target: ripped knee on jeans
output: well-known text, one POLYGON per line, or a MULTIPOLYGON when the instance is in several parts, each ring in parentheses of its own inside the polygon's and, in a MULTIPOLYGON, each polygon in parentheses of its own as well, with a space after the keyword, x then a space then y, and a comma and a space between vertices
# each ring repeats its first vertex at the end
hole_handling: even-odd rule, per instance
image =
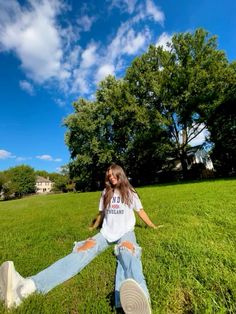
POLYGON ((142 249, 138 245, 133 243, 129 241, 124 241, 119 244, 115 245, 114 252, 117 257, 123 250, 125 250, 131 253, 136 257, 139 258, 141 257, 141 253, 142 249))
POLYGON ((125 241, 123 242, 118 246, 123 247, 124 247, 131 251, 133 254, 135 249, 135 248, 133 244, 132 243, 128 241, 125 241))
POLYGON ((96 242, 97 241, 91 238, 87 240, 86 240, 84 244, 81 246, 77 248, 77 252, 89 250, 87 249, 90 249, 95 246, 96 242))

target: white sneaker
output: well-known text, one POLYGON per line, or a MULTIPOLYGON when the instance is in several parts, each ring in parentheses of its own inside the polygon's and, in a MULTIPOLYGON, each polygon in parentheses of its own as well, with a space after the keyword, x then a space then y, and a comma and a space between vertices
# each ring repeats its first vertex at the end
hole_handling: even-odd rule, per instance
POLYGON ((24 278, 15 270, 14 265, 12 261, 6 261, 1 265, 0 270, 0 298, 4 301, 7 308, 11 308, 12 307, 17 306, 22 302, 23 298, 24 298, 36 291, 36 287, 34 281, 31 279, 24 278))
POLYGON ((150 303, 147 296, 141 287, 135 280, 131 279, 127 279, 121 284, 120 293, 120 298, 122 307, 125 313, 126 314, 151 314, 151 308, 150 303))

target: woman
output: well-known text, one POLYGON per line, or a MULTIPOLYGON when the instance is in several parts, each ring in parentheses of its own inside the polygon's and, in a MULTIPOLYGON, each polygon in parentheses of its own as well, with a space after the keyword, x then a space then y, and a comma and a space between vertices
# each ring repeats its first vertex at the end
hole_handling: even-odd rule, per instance
POLYGON ((99 204, 99 214, 94 224, 91 229, 96 229, 103 219, 102 227, 99 233, 85 241, 75 243, 72 253, 59 260, 44 270, 34 276, 28 278, 24 278, 15 270, 13 262, 10 261, 4 262, 0 268, 0 294, 1 298, 9 308, 20 304, 24 298, 35 292, 46 293, 61 283, 72 277, 78 273, 91 261, 111 244, 115 244, 115 254, 117 258, 117 265, 115 285, 115 304, 116 308, 122 307, 125 313, 134 314, 140 313, 145 314, 151 313, 150 300, 148 291, 142 270, 142 266, 140 258, 141 254, 141 249, 137 244, 134 232, 135 220, 134 209, 140 218, 149 226, 153 228, 157 228, 151 221, 143 208, 140 200, 135 190, 129 182, 122 168, 117 165, 113 164, 106 170, 105 183, 105 188, 101 196, 99 204))

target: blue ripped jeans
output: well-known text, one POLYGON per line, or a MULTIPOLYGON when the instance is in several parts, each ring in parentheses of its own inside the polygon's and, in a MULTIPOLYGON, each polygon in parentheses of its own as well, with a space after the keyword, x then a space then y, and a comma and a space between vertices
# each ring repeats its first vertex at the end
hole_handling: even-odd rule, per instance
POLYGON ((115 254, 117 258, 117 265, 115 281, 115 307, 120 307, 120 299, 119 292, 121 284, 125 279, 131 278, 138 282, 146 294, 149 300, 149 295, 142 269, 141 259, 141 248, 138 246, 134 232, 128 232, 117 241, 113 243, 108 242, 100 232, 90 239, 95 240, 93 246, 89 249, 78 251, 77 249, 83 245, 86 241, 76 242, 72 253, 59 260, 44 270, 34 276, 30 277, 35 283, 38 292, 46 293, 58 285, 77 274, 99 254, 107 248, 111 244, 115 244, 115 254), (130 242, 134 248, 132 251, 122 244, 124 242, 130 242))

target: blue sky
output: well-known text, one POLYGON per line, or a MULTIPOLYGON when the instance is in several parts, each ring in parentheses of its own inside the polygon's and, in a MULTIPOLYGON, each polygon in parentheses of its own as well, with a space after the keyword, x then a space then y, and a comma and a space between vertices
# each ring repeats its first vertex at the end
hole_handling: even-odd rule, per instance
POLYGON ((204 0, 193 1, 185 0, 176 1, 170 0, 92 0, 88 1, 76 0, 31 0, 25 1, 7 0, 0 0, 0 160, 0 171, 21 164, 27 164, 38 170, 46 170, 50 172, 59 171, 60 167, 68 163, 70 156, 68 149, 64 142, 64 137, 66 130, 63 126, 63 119, 73 112, 72 103, 81 96, 92 100, 94 92, 99 81, 109 74, 113 74, 118 78, 123 76, 126 69, 134 57, 145 52, 150 44, 165 46, 166 42, 171 40, 172 35, 177 32, 193 31, 199 27, 205 28, 210 34, 218 36, 218 48, 224 50, 230 62, 235 60, 236 44, 236 24, 235 20, 236 4, 235 0, 204 0))

